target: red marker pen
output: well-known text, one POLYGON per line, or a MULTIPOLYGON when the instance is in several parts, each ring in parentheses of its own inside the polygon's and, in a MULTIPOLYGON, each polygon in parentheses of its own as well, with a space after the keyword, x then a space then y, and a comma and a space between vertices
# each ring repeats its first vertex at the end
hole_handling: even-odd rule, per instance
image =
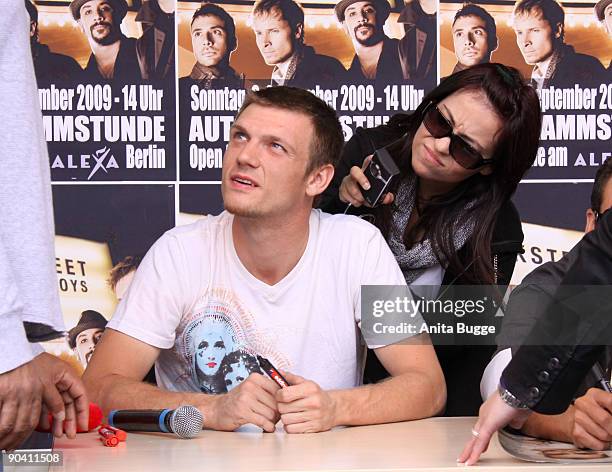
POLYGON ((102 431, 108 431, 115 435, 120 442, 124 442, 125 441, 127 437, 127 433, 123 430, 111 426, 106 424, 102 424, 100 427, 99 432, 102 431))
POLYGON ((259 363, 262 370, 274 381, 282 388, 290 386, 289 382, 282 376, 279 372, 271 363, 271 362, 261 356, 257 355, 257 359, 259 363))
POLYGON ((100 428, 98 431, 100 438, 99 438, 104 445, 108 447, 114 447, 118 445, 119 441, 115 434, 111 431, 104 428, 100 428))

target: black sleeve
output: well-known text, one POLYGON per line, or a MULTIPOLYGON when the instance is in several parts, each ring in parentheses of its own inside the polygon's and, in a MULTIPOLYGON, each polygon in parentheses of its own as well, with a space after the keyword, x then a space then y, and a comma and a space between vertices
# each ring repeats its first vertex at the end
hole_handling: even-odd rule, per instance
POLYGON ((612 331, 612 291, 608 285, 612 284, 612 210, 603 215, 594 231, 586 235, 576 246, 577 254, 576 260, 571 264, 544 315, 539 320, 502 375, 501 384, 534 411, 545 414, 559 414, 567 408, 582 380, 605 348, 600 344, 603 339, 611 339, 612 331))
POLYGON ((497 284, 503 286, 509 285, 512 277, 518 254, 524 253, 522 245, 524 238, 520 217, 517 210, 512 201, 508 200, 499 210, 493 233, 491 249, 492 254, 497 255, 497 284))
POLYGON ((334 214, 343 212, 348 205, 339 199, 339 189, 343 179, 350 173, 351 167, 356 166, 360 167, 367 156, 375 149, 372 145, 364 147, 362 143, 368 141, 367 130, 362 128, 358 128, 355 133, 345 145, 339 161, 336 165, 334 176, 331 183, 322 195, 318 205, 323 211, 334 214))

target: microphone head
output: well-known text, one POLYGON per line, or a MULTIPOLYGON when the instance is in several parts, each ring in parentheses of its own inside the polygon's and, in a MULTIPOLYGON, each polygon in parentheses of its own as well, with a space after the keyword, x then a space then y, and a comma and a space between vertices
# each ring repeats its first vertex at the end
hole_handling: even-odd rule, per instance
POLYGON ((172 431, 181 438, 192 438, 198 435, 203 427, 203 417, 200 411, 196 407, 189 405, 185 405, 174 410, 171 414, 169 424, 172 431))

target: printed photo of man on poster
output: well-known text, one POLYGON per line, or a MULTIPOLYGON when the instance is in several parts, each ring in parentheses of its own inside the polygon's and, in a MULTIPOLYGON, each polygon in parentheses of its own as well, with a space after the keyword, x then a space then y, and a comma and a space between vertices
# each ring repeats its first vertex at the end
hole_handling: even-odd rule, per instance
POLYGON ((82 70, 76 60, 67 55, 56 53, 51 51, 48 45, 41 43, 39 39, 38 10, 36 6, 29 0, 25 0, 25 5, 30 18, 30 41, 35 72, 39 86, 52 80, 74 80, 81 77, 82 70))
POLYGON ((32 50, 38 82, 38 99, 43 116, 43 127, 48 146, 52 181, 95 180, 117 181, 170 180, 176 175, 175 126, 175 0, 76 0, 60 2, 28 0, 32 24, 32 50))
POLYGON ((65 339, 49 345, 47 350, 56 354, 67 356, 85 368, 117 305, 128 290, 142 257, 158 237, 175 225, 174 204, 174 190, 173 186, 154 184, 130 185, 121 184, 88 186, 75 184, 53 186, 55 233, 56 272, 62 312, 65 324, 69 330, 65 339))
MULTIPOLYGON (((608 35, 610 43, 612 40, 612 0, 599 0, 595 5, 594 9, 597 20, 603 24, 604 28, 608 35)), ((610 77, 610 71, 612 71, 612 59, 607 68, 608 73, 608 77, 610 77)))
POLYGON ((244 75, 239 75, 230 65, 230 58, 232 53, 238 45, 234 20, 222 7, 211 3, 205 3, 193 14, 190 30, 194 57, 196 62, 191 71, 190 75, 180 79, 181 83, 180 89, 189 88, 195 84, 204 89, 229 87, 230 88, 244 88, 244 75))
POLYGON ((86 368, 90 358, 93 354, 95 347, 103 335, 107 322, 103 315, 94 310, 86 310, 81 313, 79 321, 68 333, 67 342, 79 360, 83 368, 86 368))
POLYGON ((146 80, 165 80, 173 81, 175 76, 175 14, 176 0, 145 0, 137 14, 135 21, 140 23, 143 32, 136 45, 142 78, 146 80))
POLYGON ((318 84, 328 86, 335 86, 344 82, 346 75, 346 71, 340 62, 335 58, 317 53, 313 47, 305 44, 304 13, 300 5, 292 0, 261 0, 255 4, 253 11, 253 30, 258 48, 266 64, 274 67, 270 81, 270 85, 289 85, 302 88, 311 88, 318 84))
POLYGON ((436 3, 424 0, 419 1, 415 0, 407 5, 406 9, 410 9, 411 22, 406 21, 407 11, 399 21, 414 27, 425 22, 430 24, 422 28, 422 37, 417 39, 407 32, 401 40, 391 38, 384 33, 383 28, 391 11, 389 3, 385 0, 360 1, 356 0, 341 0, 334 8, 338 20, 342 25, 354 48, 355 54, 348 70, 348 79, 353 82, 366 82, 379 81, 387 83, 400 83, 404 79, 413 79, 429 75, 428 72, 417 74, 418 67, 409 67, 405 64, 411 54, 418 54, 413 50, 421 44, 420 51, 426 68, 432 67, 432 54, 435 50, 435 31, 436 3))
POLYGON ((554 0, 519 0, 515 5, 513 13, 513 28, 515 32, 517 44, 526 63, 534 66, 531 75, 532 82, 539 90, 546 87, 553 86, 563 88, 579 84, 587 85, 600 82, 604 75, 604 69, 599 60, 592 56, 576 52, 573 46, 565 43, 565 13, 562 7, 554 0))
POLYGON ((481 63, 490 63, 492 54, 498 46, 497 30, 495 20, 484 8, 472 3, 466 3, 455 15, 452 25, 452 30, 454 49, 457 59, 457 63, 453 69, 453 73, 481 63))
POLYGON ((124 36, 120 29, 121 24, 127 13, 128 7, 125 0, 73 0, 70 5, 72 16, 87 39, 91 49, 91 54, 85 68, 83 77, 87 80, 92 82, 112 79, 124 82, 135 82, 142 79, 136 51, 136 39, 124 36))

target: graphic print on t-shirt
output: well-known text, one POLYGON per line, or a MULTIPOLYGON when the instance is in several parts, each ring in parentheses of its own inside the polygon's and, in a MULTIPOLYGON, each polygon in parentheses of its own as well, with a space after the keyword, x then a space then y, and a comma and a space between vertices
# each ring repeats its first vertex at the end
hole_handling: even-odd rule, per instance
MULTIPOLYGON (((191 314, 183 318, 179 327, 180 336, 178 349, 190 367, 190 372, 192 379, 202 392, 210 394, 226 393, 234 388, 254 372, 261 372, 255 356, 258 354, 279 360, 284 357, 274 352, 269 339, 257 329, 252 313, 245 309, 231 291, 223 289, 211 289, 202 298, 203 308, 197 306, 191 314)), ((286 366, 287 362, 282 359, 281 365, 286 366)))

